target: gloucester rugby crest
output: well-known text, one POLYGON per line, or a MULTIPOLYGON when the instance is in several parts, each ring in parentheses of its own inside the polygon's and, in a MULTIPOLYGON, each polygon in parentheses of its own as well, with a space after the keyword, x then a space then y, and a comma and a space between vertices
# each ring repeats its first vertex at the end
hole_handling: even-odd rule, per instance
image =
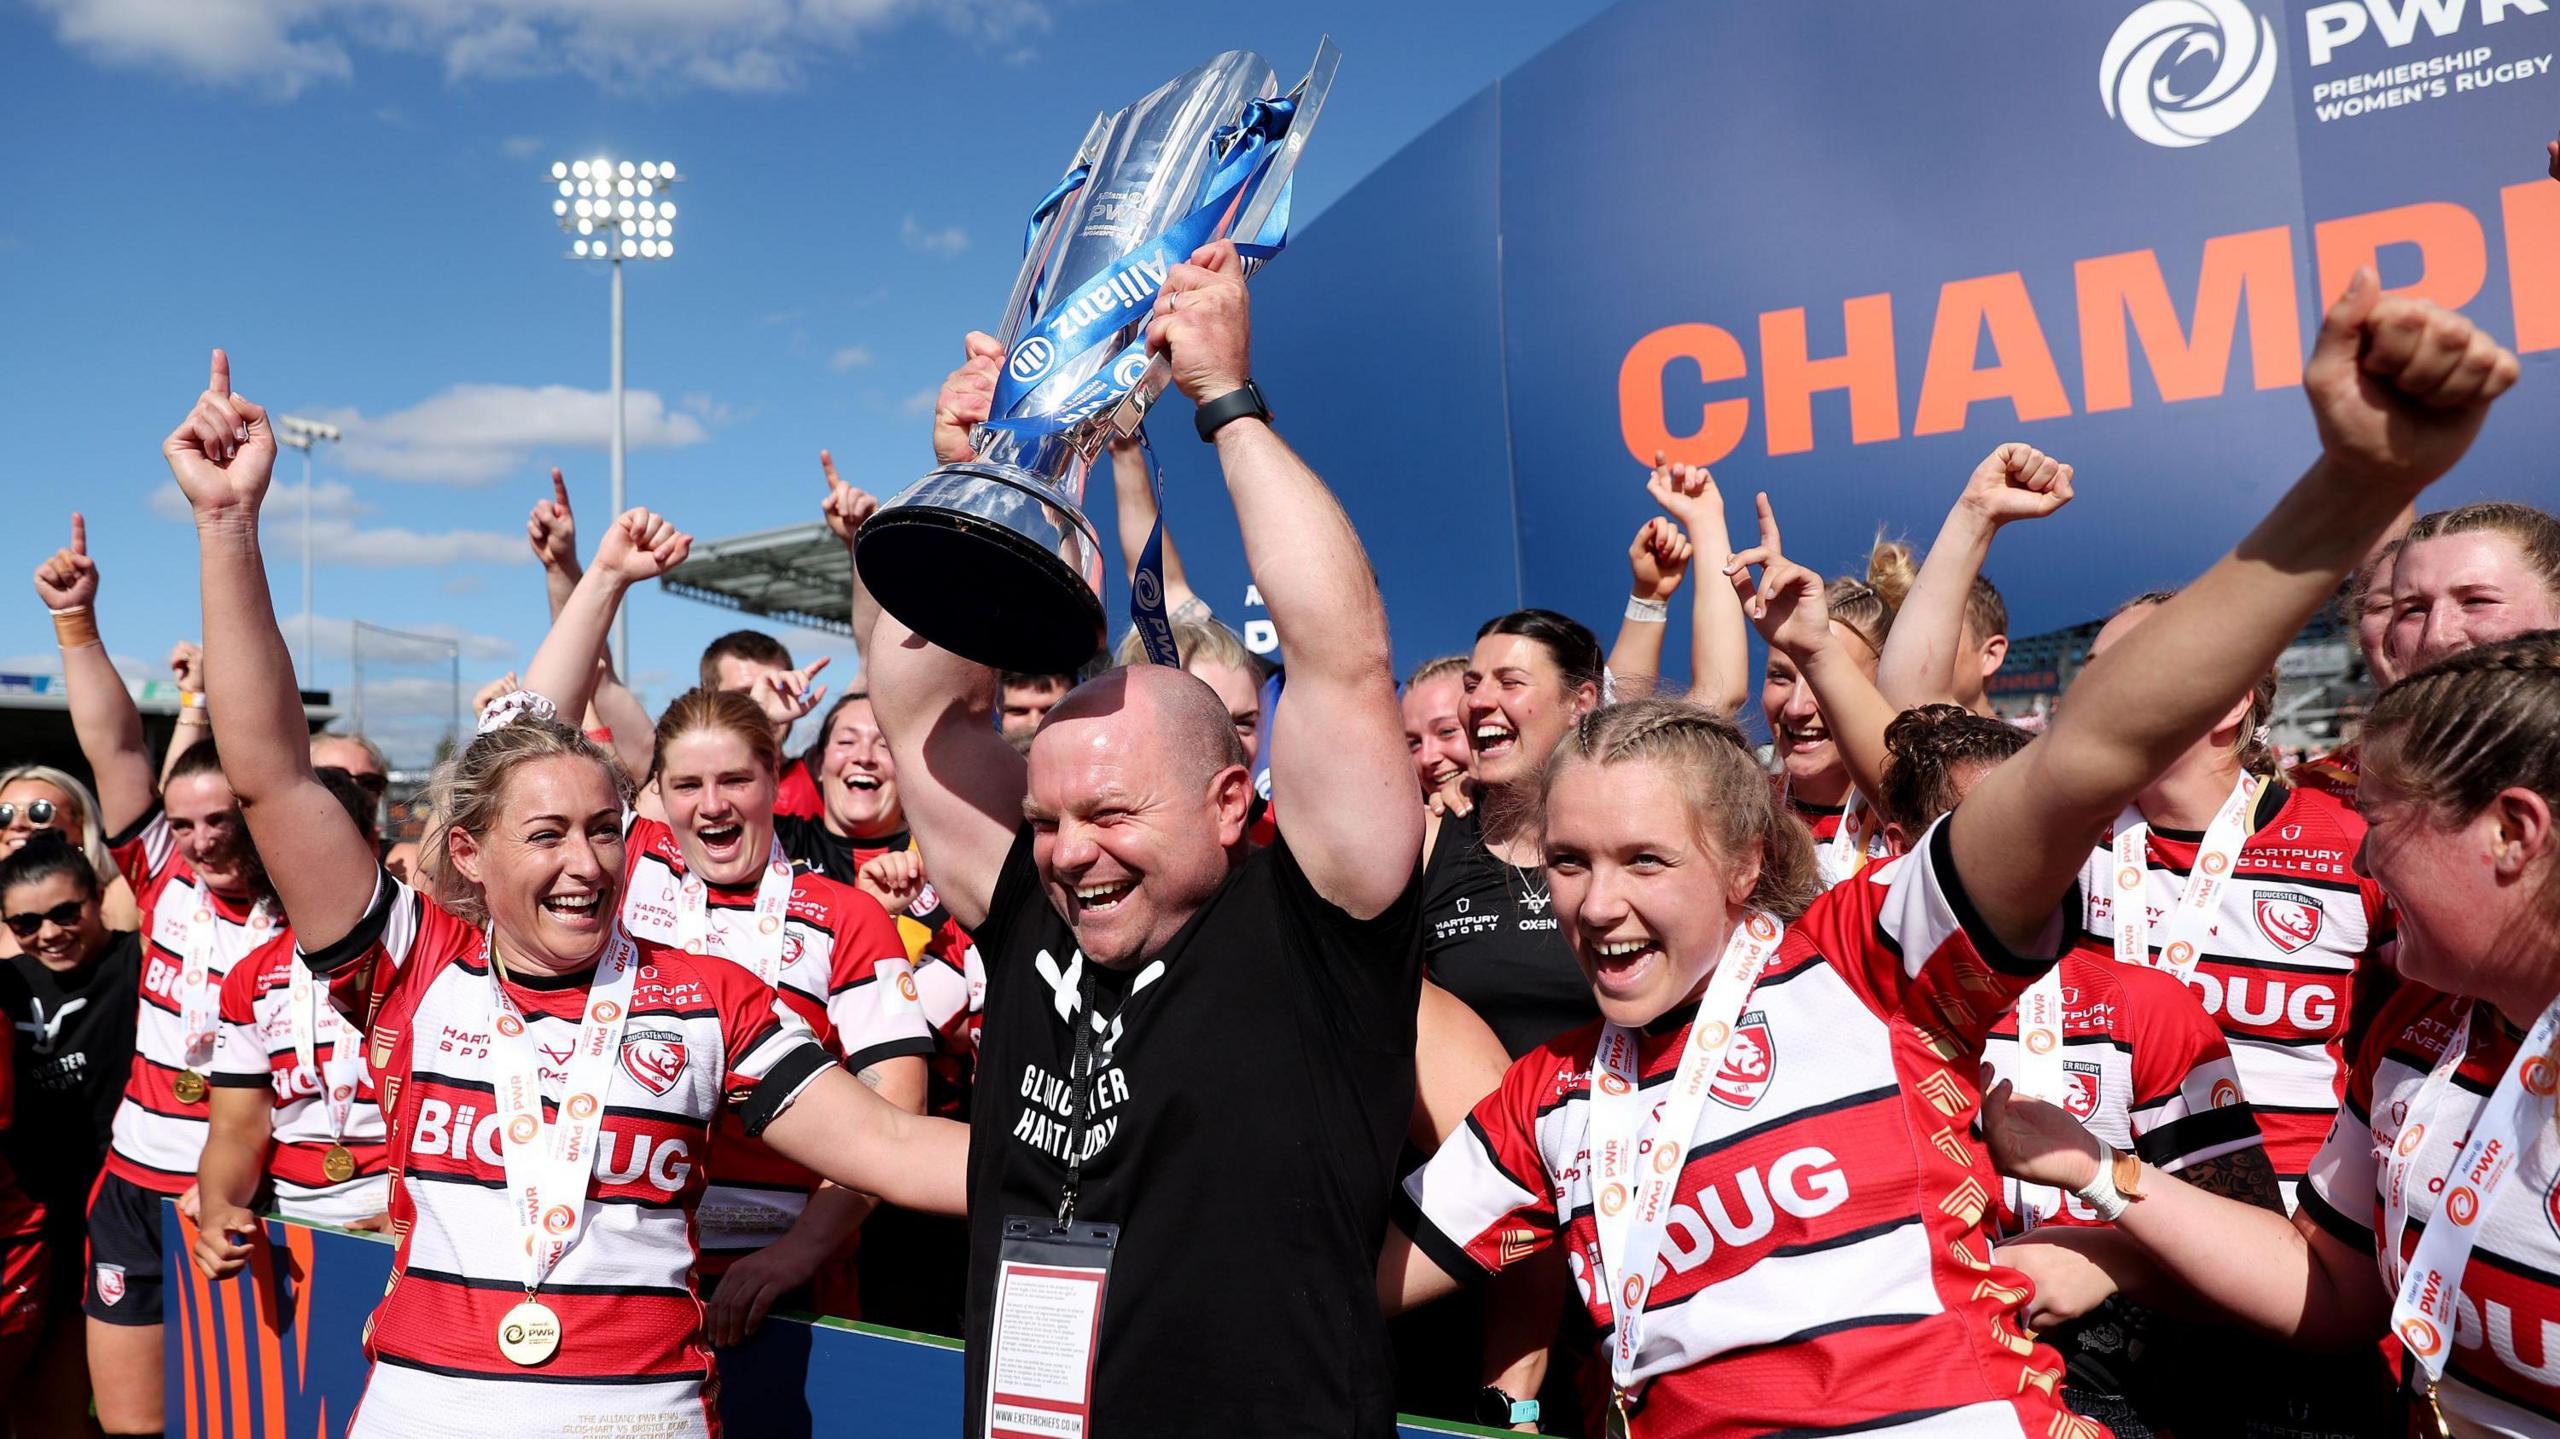
POLYGON ((678 1030, 642 1029, 625 1034, 621 1049, 621 1063, 626 1072, 653 1095, 666 1096, 684 1074, 687 1056, 684 1037, 678 1030))
POLYGON ((2320 935, 2325 917, 2322 902, 2316 897, 2302 892, 2261 890, 2256 892, 2253 906, 2256 923, 2266 938, 2285 954, 2295 953, 2312 944, 2320 935))
POLYGON ((2067 1087, 2061 1099, 2063 1105, 2074 1117, 2085 1121, 2097 1111, 2099 1097, 2100 1071, 2098 1064, 2078 1061, 2066 1061, 2063 1066, 2067 1087))
POLYGON ((1754 1106, 1766 1091, 1774 1075, 1774 1041, 1763 1010, 1751 1010, 1740 1016, 1709 1087, 1709 1095, 1721 1103, 1744 1111, 1754 1106))

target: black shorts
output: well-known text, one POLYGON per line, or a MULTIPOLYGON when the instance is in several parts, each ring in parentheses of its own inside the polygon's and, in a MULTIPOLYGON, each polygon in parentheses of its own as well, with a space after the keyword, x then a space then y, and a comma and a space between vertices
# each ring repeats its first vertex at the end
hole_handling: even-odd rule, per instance
POLYGON ((82 1310, 91 1318, 121 1326, 151 1326, 163 1323, 162 1294, 164 1259, 162 1240, 163 1204, 168 1197, 103 1170, 89 1198, 87 1262, 82 1289, 82 1310))

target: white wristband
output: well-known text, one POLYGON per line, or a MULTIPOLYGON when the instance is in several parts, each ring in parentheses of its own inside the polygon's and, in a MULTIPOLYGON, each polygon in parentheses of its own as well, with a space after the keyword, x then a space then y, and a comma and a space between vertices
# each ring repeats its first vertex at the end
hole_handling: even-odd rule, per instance
POLYGON ((2115 1154, 2102 1148, 2096 1175, 2089 1184, 2074 1192, 2075 1196, 2090 1206, 2101 1222, 2112 1223, 2122 1215, 2130 1205, 2120 1192, 2113 1178, 2115 1154))
POLYGON ((1624 615, 1627 620, 1646 623, 1667 623, 1668 607, 1667 602, 1632 596, 1628 600, 1624 615))

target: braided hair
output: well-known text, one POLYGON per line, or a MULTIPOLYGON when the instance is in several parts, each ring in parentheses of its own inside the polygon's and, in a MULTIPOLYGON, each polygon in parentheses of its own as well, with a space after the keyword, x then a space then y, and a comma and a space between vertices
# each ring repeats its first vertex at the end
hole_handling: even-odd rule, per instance
POLYGON ((1740 730, 1728 718, 1681 700, 1653 697, 1604 706, 1580 717, 1559 744, 1535 790, 1536 828, 1543 832, 1547 804, 1559 775, 1581 764, 1652 763, 1679 790, 1689 810, 1693 833, 1729 865, 1758 861, 1758 875, 1749 903, 1789 921, 1801 915, 1820 889, 1812 838, 1803 824, 1778 804, 1765 774, 1740 730))
POLYGON ((2005 721, 1981 715, 1955 704, 1935 703, 1904 711, 1889 724, 1885 737, 1888 754, 1883 771, 1879 809, 1883 818, 1914 838, 1939 817, 1953 809, 1980 771, 1997 765, 2026 747, 2033 736, 2005 721))

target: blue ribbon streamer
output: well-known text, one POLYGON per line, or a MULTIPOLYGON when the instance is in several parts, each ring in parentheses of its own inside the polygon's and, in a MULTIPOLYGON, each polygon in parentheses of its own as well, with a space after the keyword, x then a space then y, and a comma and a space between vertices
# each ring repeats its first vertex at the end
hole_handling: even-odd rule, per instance
POLYGON ((1023 253, 1028 255, 1036 241, 1042 223, 1066 198, 1080 188, 1090 178, 1090 166, 1080 164, 1072 168, 1061 180, 1035 207, 1027 222, 1023 243, 1023 253))
POLYGON ((1163 488, 1161 468, 1143 427, 1137 433, 1147 467, 1157 515, 1142 549, 1133 576, 1129 615, 1150 663, 1180 668, 1181 657, 1171 630, 1165 598, 1161 556, 1163 530, 1163 488))

